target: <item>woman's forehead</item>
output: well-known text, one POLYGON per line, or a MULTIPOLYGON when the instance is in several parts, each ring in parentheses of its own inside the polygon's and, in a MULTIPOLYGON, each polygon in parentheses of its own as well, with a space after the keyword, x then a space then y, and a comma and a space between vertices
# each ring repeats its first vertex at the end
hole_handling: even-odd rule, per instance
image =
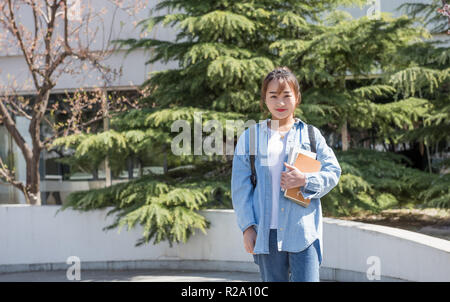
POLYGON ((272 94, 279 94, 283 92, 292 92, 290 85, 288 85, 287 81, 282 79, 274 79, 270 81, 267 88, 267 93, 272 94))

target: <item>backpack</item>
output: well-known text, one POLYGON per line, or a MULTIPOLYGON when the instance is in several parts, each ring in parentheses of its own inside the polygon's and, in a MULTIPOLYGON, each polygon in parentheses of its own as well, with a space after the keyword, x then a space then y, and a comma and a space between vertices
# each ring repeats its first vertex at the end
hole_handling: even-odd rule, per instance
MULTIPOLYGON (((250 178, 253 186, 253 188, 255 188, 257 183, 255 165, 255 152, 252 153, 254 154, 250 154, 251 173, 252 173, 250 178)), ((310 141, 311 151, 312 152, 316 153, 316 144, 314 130, 312 125, 308 124, 308 133, 310 141)), ((254 151, 255 145, 253 142, 254 136, 249 134, 250 138, 250 146, 251 146, 253 151, 254 151)))

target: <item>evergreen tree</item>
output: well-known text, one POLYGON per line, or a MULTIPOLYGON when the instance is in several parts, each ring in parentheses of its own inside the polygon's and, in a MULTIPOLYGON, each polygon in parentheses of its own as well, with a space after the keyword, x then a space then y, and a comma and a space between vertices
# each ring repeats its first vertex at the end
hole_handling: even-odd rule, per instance
MULTIPOLYGON (((412 90, 402 72, 412 77, 414 70, 429 71, 423 76, 428 82, 413 87, 429 88, 436 92, 446 78, 446 60, 440 68, 433 70, 418 61, 411 62, 401 55, 422 37, 430 37, 424 29, 413 26, 413 20, 406 17, 394 18, 383 14, 380 20, 370 20, 366 17, 355 20, 348 14, 337 9, 345 5, 364 5, 365 1, 342 0, 314 1, 277 1, 255 0, 251 1, 215 0, 208 1, 190 0, 183 1, 167 0, 157 4, 155 11, 167 8, 176 12, 150 18, 141 22, 143 30, 151 31, 155 25, 177 26, 178 33, 174 42, 148 39, 118 41, 130 51, 140 48, 151 49, 153 54, 146 63, 177 61, 180 68, 151 73, 144 85, 150 94, 140 100, 144 110, 134 110, 113 119, 108 133, 78 135, 59 140, 56 144, 76 149, 75 159, 98 153, 121 159, 114 163, 116 172, 123 168, 127 157, 136 158, 151 155, 155 163, 165 163, 164 175, 151 174, 130 182, 103 189, 72 194, 66 206, 82 210, 112 206, 119 214, 113 226, 124 225, 132 226, 139 222, 144 226, 144 234, 139 244, 146 243, 151 239, 184 242, 195 229, 205 230, 208 223, 197 211, 208 207, 231 208, 230 190, 231 156, 213 154, 177 156, 171 152, 171 142, 177 134, 170 131, 175 120, 183 119, 194 125, 196 112, 202 112, 202 126, 212 119, 220 121, 215 130, 226 134, 226 120, 260 120, 269 116, 259 108, 260 87, 263 77, 276 66, 288 65, 298 77, 302 93, 302 102, 295 114, 304 120, 321 128, 329 139, 338 134, 342 139, 336 142, 328 141, 331 146, 344 149, 337 154, 343 169, 339 187, 322 199, 326 213, 345 214, 358 209, 378 210, 400 204, 419 203, 417 195, 427 189, 423 181, 426 175, 429 183, 436 181, 437 176, 406 167, 407 158, 373 150, 378 142, 387 143, 393 146, 413 136, 417 127, 424 128, 420 117, 428 115, 430 127, 440 125, 429 98, 405 93, 412 90), (358 143, 346 144, 348 130, 352 133, 363 133, 362 139, 372 140, 371 149, 358 143)), ((445 188, 426 196, 430 201, 445 188)), ((228 141, 215 140, 220 150, 228 141)), ((431 45, 425 49, 437 53, 431 45)))
MULTIPOLYGON (((332 12, 323 23, 316 27, 317 31, 310 40, 296 39, 281 40, 272 45, 281 52, 282 64, 297 70, 302 81, 304 104, 300 107, 307 121, 312 121, 328 133, 336 133, 340 128, 342 149, 347 151, 346 140, 348 133, 360 141, 351 141, 353 148, 365 146, 359 142, 372 141, 372 150, 376 144, 384 144, 386 151, 398 152, 396 146, 407 143, 412 146, 418 141, 424 159, 428 160, 428 166, 431 173, 431 167, 429 146, 436 145, 436 150, 444 150, 449 140, 448 108, 449 100, 448 86, 449 48, 442 46, 445 42, 423 42, 420 38, 432 38, 424 28, 411 26, 417 20, 403 16, 394 20, 384 13, 379 20, 360 19, 354 20, 341 12, 332 12)), ((368 209, 373 211, 383 209, 387 205, 392 206, 421 204, 422 205, 450 207, 449 176, 427 175, 420 171, 404 170, 404 165, 414 166, 406 157, 400 163, 382 155, 361 150, 351 156, 341 152, 339 158, 349 170, 344 169, 339 185, 340 189, 325 197, 323 202, 325 213, 350 214, 349 209, 368 209), (367 158, 362 166, 369 174, 358 169, 362 163, 355 154, 364 154, 367 158), (403 180, 394 170, 407 172, 408 182, 403 180), (379 160, 380 156, 393 162, 389 165, 379 160), (404 195, 405 188, 412 188, 404 195), (349 195, 342 195, 347 188, 349 195), (388 182, 396 184, 387 186, 388 182)), ((444 167, 449 161, 441 163, 444 167)))

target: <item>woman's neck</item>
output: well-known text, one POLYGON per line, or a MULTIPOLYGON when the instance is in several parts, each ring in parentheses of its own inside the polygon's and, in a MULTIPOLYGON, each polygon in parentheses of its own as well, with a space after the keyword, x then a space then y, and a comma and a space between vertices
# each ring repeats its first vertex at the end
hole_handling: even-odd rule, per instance
POLYGON ((281 131, 281 132, 289 130, 295 122, 295 120, 293 116, 292 116, 282 119, 270 119, 269 122, 269 127, 274 130, 281 131), (276 122, 272 123, 271 122, 272 120, 274 121, 278 121, 278 128, 276 124, 276 122))

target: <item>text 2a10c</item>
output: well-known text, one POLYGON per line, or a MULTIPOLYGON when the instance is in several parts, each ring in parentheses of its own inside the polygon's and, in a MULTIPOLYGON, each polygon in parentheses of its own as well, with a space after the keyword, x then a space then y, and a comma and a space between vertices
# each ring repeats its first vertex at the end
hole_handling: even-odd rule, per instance
POLYGON ((268 287, 225 287, 225 295, 228 296, 249 296, 247 297, 254 296, 268 296, 268 287))

